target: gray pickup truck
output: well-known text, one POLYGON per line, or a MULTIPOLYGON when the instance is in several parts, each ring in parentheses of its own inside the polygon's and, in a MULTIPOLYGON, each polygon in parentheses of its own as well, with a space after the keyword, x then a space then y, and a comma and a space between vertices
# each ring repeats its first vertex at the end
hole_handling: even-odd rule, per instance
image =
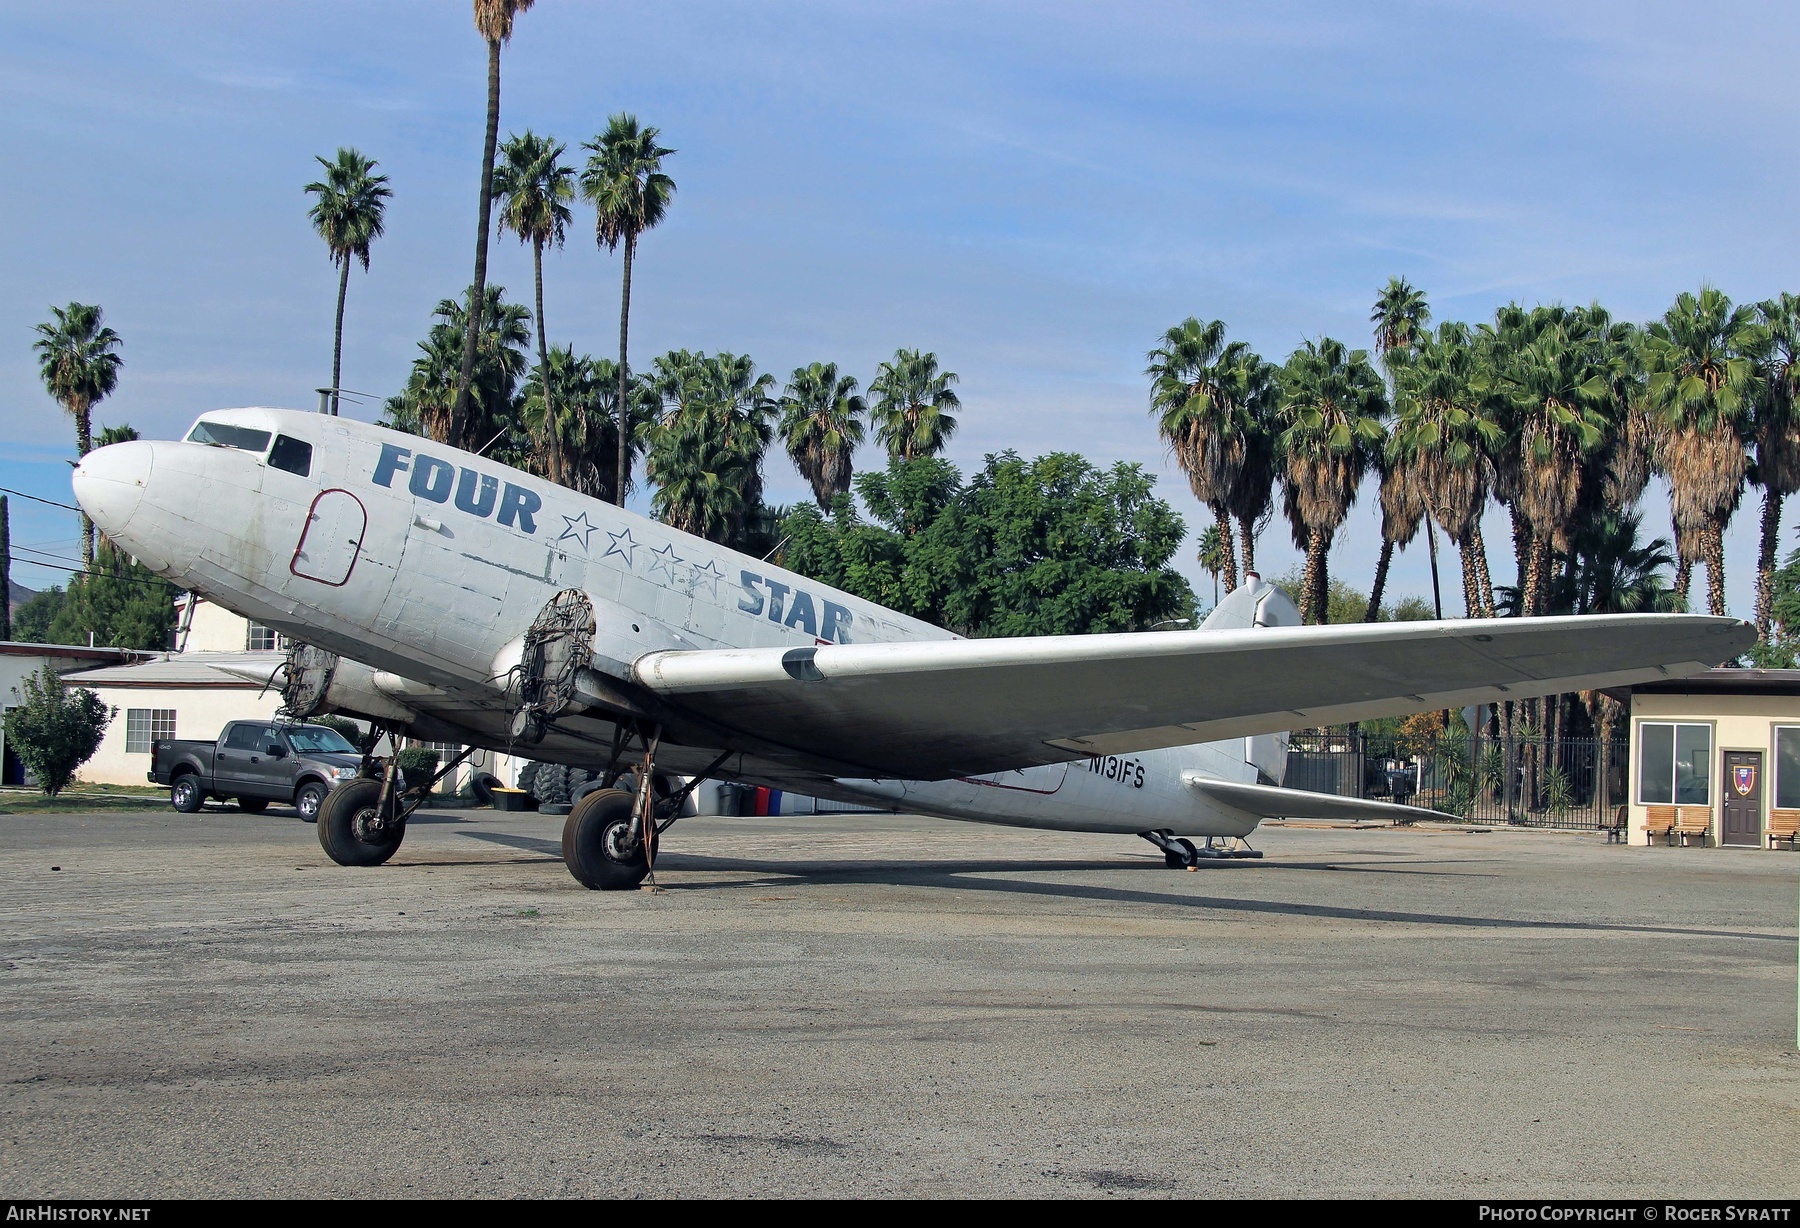
POLYGON ((271 802, 292 803, 306 822, 316 821, 319 805, 335 783, 357 776, 362 761, 359 752, 335 730, 324 726, 261 721, 234 721, 225 726, 218 741, 160 740, 153 742, 150 782, 169 786, 172 806, 187 814, 199 811, 207 798, 235 799, 241 810, 259 814, 271 802))

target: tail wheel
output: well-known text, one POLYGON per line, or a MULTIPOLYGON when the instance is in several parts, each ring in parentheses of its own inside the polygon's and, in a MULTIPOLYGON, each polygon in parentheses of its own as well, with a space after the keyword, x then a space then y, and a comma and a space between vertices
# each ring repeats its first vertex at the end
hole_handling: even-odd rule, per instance
POLYGON ((384 863, 398 850, 405 834, 404 820, 394 818, 399 812, 398 797, 389 795, 386 822, 377 817, 383 783, 377 779, 359 778, 336 785, 325 797, 317 812, 317 827, 321 846, 332 860, 343 866, 372 866, 384 863))
MULTIPOLYGON (((574 805, 565 823, 563 834, 563 858, 572 876, 586 887, 597 890, 627 890, 637 887, 649 871, 644 847, 632 837, 633 815, 636 803, 634 795, 614 788, 589 792, 574 805)), ((650 841, 654 849, 656 841, 653 833, 650 841)))
POLYGON ((204 805, 205 795, 196 776, 190 772, 177 777, 172 783, 170 796, 172 808, 183 813, 194 813, 200 811, 204 805))
POLYGON ((1182 855, 1165 849, 1165 863, 1170 868, 1186 868, 1194 865, 1198 860, 1196 847, 1189 839, 1177 837, 1172 842, 1185 851, 1182 855))

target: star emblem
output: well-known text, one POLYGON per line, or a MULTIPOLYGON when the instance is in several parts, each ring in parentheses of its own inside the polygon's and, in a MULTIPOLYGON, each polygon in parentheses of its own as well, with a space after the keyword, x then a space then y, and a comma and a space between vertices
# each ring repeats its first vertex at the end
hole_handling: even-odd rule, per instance
POLYGON ((578 540, 584 553, 587 551, 590 537, 599 528, 588 522, 585 510, 578 517, 570 518, 566 514, 561 517, 565 520, 566 528, 557 541, 578 540))
POLYGON ((703 585, 708 587, 710 596, 716 600, 718 596, 718 586, 724 575, 710 558, 703 566, 693 566, 690 581, 690 593, 696 592, 703 585))
POLYGON ((618 533, 608 533, 610 543, 602 558, 618 554, 625 559, 628 569, 634 565, 633 552, 638 544, 633 541, 629 527, 618 533))
POLYGON ((675 555, 672 544, 658 549, 650 549, 650 572, 653 576, 657 571, 661 570, 672 584, 676 579, 673 565, 682 561, 675 555))

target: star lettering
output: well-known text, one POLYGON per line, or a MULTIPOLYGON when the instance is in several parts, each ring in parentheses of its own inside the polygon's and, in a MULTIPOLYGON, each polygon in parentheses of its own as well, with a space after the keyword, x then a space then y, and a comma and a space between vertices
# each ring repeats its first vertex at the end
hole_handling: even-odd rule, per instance
POLYGON ((578 517, 570 518, 566 514, 561 517, 565 520, 566 528, 557 541, 578 540, 584 553, 588 550, 589 538, 599 528, 588 522, 585 510, 578 517))
POLYGON ((675 581, 674 564, 682 561, 674 552, 672 544, 658 549, 650 550, 650 571, 652 575, 661 570, 672 585, 675 581))
POLYGON ((628 569, 634 565, 634 551, 638 545, 632 538, 629 528, 617 533, 608 533, 610 544, 602 557, 618 555, 624 558, 628 569))

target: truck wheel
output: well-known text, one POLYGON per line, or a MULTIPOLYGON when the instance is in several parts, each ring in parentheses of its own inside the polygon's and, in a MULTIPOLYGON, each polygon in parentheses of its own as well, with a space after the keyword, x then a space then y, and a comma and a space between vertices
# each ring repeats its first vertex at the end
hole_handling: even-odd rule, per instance
MULTIPOLYGON (((327 795, 327 788, 320 782, 313 781, 305 784, 296 793, 294 803, 301 819, 305 822, 317 822, 321 806, 327 795)), ((258 801, 257 806, 259 811, 268 803, 258 801)))
MULTIPOLYGON (((377 832, 369 826, 376 815, 383 783, 377 779, 358 778, 338 785, 327 794, 317 811, 318 834, 322 848, 333 861, 345 866, 374 866, 386 862, 399 848, 405 833, 404 823, 392 824, 377 832)), ((388 806, 389 814, 398 813, 398 798, 390 795, 388 806)))
POLYGON ((182 813, 194 813, 200 811, 204 805, 205 795, 195 775, 190 772, 180 775, 172 782, 170 798, 173 808, 182 813))
POLYGON ((609 789, 588 793, 573 808, 564 825, 562 846, 565 863, 574 878, 588 888, 598 890, 628 890, 637 887, 649 870, 643 847, 632 844, 630 834, 636 797, 621 790, 609 789))
POLYGON ((245 813, 256 814, 264 813, 269 804, 268 799, 240 797, 235 800, 238 808, 245 813))

